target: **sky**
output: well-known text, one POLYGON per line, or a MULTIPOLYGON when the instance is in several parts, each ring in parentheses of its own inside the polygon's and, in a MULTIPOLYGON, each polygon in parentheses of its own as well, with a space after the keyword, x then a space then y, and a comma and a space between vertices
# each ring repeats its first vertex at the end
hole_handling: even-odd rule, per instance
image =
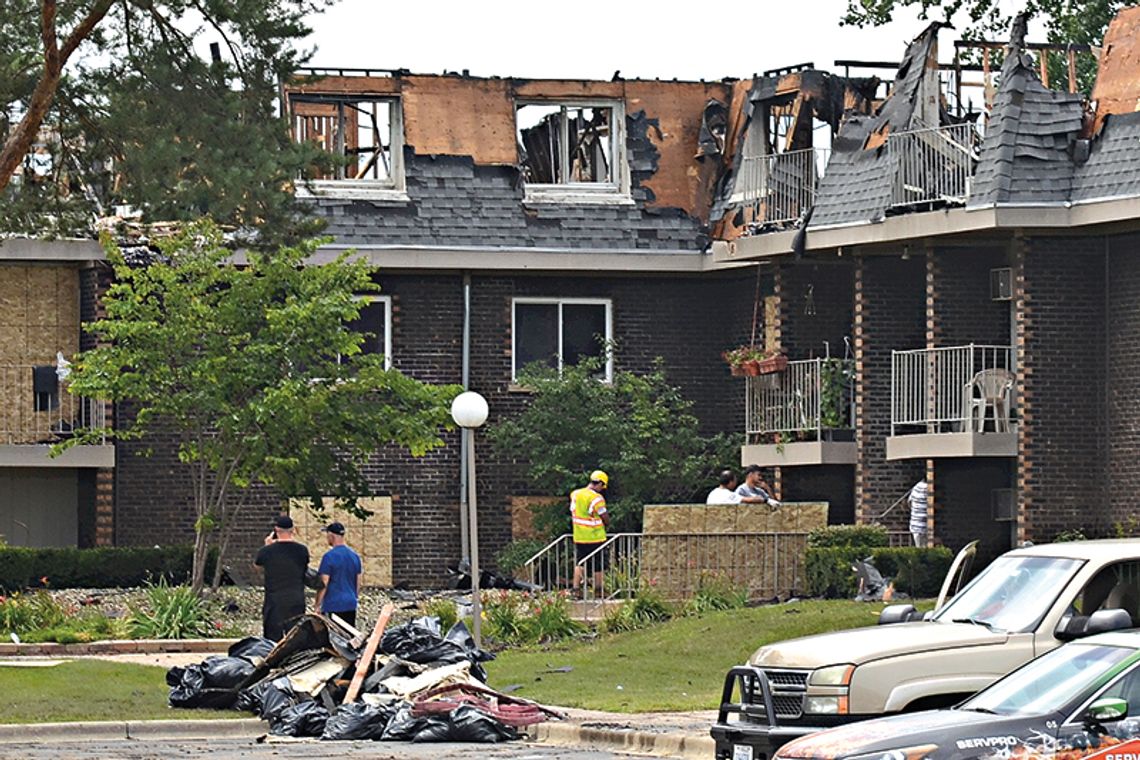
MULTIPOLYGON (((905 10, 885 27, 864 29, 839 26, 848 0, 749 0, 717 3, 641 2, 590 0, 552 2, 513 0, 424 0, 392 3, 375 0, 341 0, 323 13, 310 18, 316 52, 310 63, 313 67, 402 68, 418 73, 469 70, 472 75, 532 78, 575 78, 608 80, 619 70, 623 78, 699 79, 746 78, 755 73, 806 62, 833 71, 835 59, 899 61, 907 43, 926 26, 913 10, 905 10)), ((941 60, 951 60, 953 31, 945 31, 941 60)), ((1000 5, 1015 9, 1021 0, 1002 0, 1000 5)))

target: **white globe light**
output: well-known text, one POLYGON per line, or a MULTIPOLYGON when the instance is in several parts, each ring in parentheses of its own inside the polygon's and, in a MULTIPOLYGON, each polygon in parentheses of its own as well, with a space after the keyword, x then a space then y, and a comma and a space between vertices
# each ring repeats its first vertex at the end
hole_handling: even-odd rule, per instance
POLYGON ((467 391, 458 395, 453 401, 451 407, 451 415, 456 424, 464 428, 476 428, 484 424, 488 416, 489 408, 486 400, 478 392, 467 391))

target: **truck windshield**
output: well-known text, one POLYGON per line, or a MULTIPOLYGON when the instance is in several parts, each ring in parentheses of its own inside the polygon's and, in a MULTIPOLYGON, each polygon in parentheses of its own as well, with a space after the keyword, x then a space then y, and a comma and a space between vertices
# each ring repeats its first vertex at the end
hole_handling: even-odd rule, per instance
POLYGON ((1034 660, 988 687, 960 705, 958 709, 1006 715, 1041 715, 1057 711, 1074 699, 1081 698, 1087 690, 1100 684, 1104 675, 1115 666, 1134 654, 1133 648, 1077 643, 1063 646, 1034 660))
POLYGON ((1060 590, 1069 582, 1082 564, 1081 560, 1063 558, 1006 556, 997 559, 935 615, 934 620, 944 623, 956 622, 983 625, 994 630, 1017 632, 1033 630, 1052 604, 1060 590))

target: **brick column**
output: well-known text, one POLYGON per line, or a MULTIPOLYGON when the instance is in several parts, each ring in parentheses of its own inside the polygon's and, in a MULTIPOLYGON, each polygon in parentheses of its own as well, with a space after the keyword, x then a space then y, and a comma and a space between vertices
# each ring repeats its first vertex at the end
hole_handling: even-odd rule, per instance
MULTIPOLYGON (((925 262, 916 256, 907 261, 895 256, 858 255, 856 261, 855 288, 856 425, 857 460, 855 482, 856 523, 865 523, 884 511, 924 474, 924 463, 918 460, 889 462, 885 460, 885 439, 890 434, 891 368, 891 351, 925 346, 925 262)), ((885 520, 892 530, 905 530, 908 517, 905 509, 899 507, 885 520)))
POLYGON ((108 468, 99 468, 96 473, 95 500, 95 546, 111 546, 115 545, 114 522, 114 469, 108 468))

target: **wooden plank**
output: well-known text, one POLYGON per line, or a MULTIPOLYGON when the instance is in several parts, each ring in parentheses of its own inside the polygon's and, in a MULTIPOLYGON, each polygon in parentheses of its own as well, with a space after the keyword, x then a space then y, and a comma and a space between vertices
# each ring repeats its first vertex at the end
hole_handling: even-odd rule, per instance
POLYGON ((342 704, 347 704, 355 700, 361 689, 368 670, 374 657, 387 624, 394 613, 396 607, 390 603, 384 606, 363 652, 358 660, 352 680, 347 690, 342 704))

